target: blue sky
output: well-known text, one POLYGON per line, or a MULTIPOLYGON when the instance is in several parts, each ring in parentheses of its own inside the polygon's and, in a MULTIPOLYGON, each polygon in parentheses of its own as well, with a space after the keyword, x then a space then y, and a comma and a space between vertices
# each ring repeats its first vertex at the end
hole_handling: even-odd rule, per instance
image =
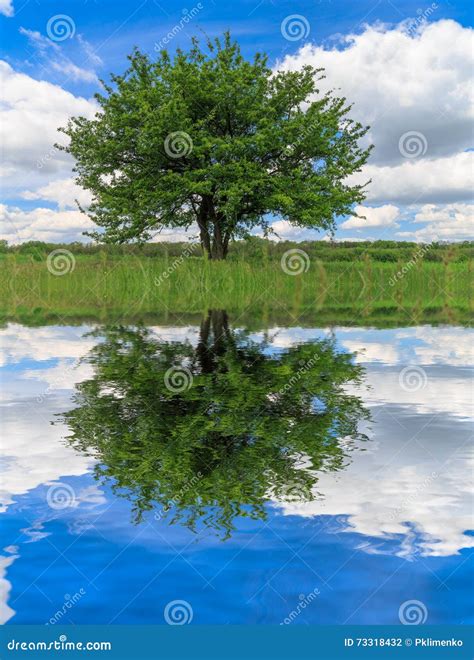
MULTIPOLYGON (((193 34, 219 35, 227 28, 238 38, 246 55, 250 56, 258 49, 268 53, 272 67, 298 68, 305 63, 326 67, 328 86, 340 89, 354 105, 354 117, 372 126, 369 138, 376 145, 372 160, 362 176, 373 180, 362 212, 366 221, 338 219, 337 239, 462 240, 472 234, 472 105, 470 98, 472 67, 472 11, 467 1, 437 2, 390 0, 352 2, 339 0, 288 1, 274 0, 241 0, 237 3, 213 0, 120 2, 97 0, 71 0, 67 3, 41 0, 0 0, 1 53, 3 86, 1 106, 4 150, 1 217, 1 236, 12 242, 28 240, 71 240, 79 238, 88 221, 75 210, 74 197, 87 200, 73 188, 70 160, 54 151, 55 128, 72 114, 93 113, 93 94, 100 89, 99 78, 107 79, 111 72, 121 72, 126 66, 126 55, 136 46, 152 55, 158 42, 171 50, 188 47, 193 34)), ((276 229, 283 238, 322 238, 323 234, 297 231, 286 223, 276 220, 276 229)))

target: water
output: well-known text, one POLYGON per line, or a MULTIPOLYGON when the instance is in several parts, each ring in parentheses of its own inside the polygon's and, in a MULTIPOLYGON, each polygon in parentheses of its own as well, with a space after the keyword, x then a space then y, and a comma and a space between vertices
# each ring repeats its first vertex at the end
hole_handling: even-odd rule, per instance
POLYGON ((167 604, 181 599, 181 609, 168 606, 166 616, 184 616, 198 624, 395 624, 402 617, 416 616, 430 623, 467 624, 472 588, 470 565, 473 543, 470 494, 472 481, 472 394, 470 374, 472 332, 462 327, 412 327, 391 329, 272 327, 249 331, 214 311, 197 326, 66 326, 26 327, 12 323, 0 331, 3 348, 3 447, 1 493, 3 543, 0 561, 0 620, 11 623, 164 623, 167 604), (408 601, 419 601, 410 611, 408 601))

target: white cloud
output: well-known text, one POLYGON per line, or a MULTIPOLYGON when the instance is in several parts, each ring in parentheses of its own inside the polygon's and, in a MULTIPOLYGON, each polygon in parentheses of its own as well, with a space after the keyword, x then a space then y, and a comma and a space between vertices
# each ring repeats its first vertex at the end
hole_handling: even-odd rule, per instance
POLYGON ((25 191, 20 194, 22 198, 28 200, 40 200, 56 202, 60 210, 68 208, 77 208, 75 199, 77 199, 83 208, 87 206, 91 203, 91 194, 85 190, 76 185, 72 177, 67 179, 61 179, 52 181, 48 184, 34 191, 25 191))
POLYGON ((395 220, 399 217, 400 212, 397 206, 391 205, 385 205, 378 207, 372 207, 356 206, 354 210, 360 216, 365 216, 363 217, 352 217, 339 226, 342 229, 363 228, 370 227, 391 226, 395 224, 395 220))
POLYGON ((31 188, 48 183, 52 175, 70 175, 73 162, 70 156, 54 148, 55 143, 65 144, 67 139, 62 133, 58 133, 58 127, 65 126, 69 118, 74 115, 81 115, 92 118, 97 109, 96 103, 81 97, 77 97, 57 85, 44 81, 36 80, 25 74, 16 72, 6 61, 0 61, 0 139, 3 149, 3 160, 4 174, 2 185, 4 194, 9 194, 9 189, 24 189, 26 180, 31 188))
POLYGON ((164 228, 160 231, 156 230, 156 234, 152 232, 153 235, 150 242, 188 242, 192 239, 197 239, 199 235, 199 231, 196 224, 192 224, 189 228, 185 229, 181 228, 164 228))
POLYGON ((25 359, 38 362, 55 359, 77 361, 91 350, 97 342, 86 333, 92 329, 87 326, 68 327, 56 326, 46 326, 35 328, 30 328, 11 322, 7 327, 0 330, 1 345, 0 356, 0 365, 13 364, 25 359))
POLYGON ((366 27, 362 33, 343 36, 337 48, 306 44, 294 55, 285 58, 278 68, 295 70, 306 64, 326 68, 327 78, 318 84, 323 92, 333 88, 352 103, 351 117, 371 127, 367 140, 375 145, 369 164, 353 181, 364 182, 371 178, 367 201, 375 203, 414 204, 418 202, 445 203, 468 199, 472 188, 472 155, 463 152, 472 146, 473 92, 471 81, 472 69, 472 30, 449 19, 436 22, 427 22, 417 30, 407 30, 406 23, 390 29, 380 25, 366 27), (426 143, 426 152, 417 159, 407 159, 399 148, 400 137, 411 131, 421 133, 426 143))
MULTIPOLYGON (((9 619, 13 617, 16 612, 8 604, 8 600, 11 594, 12 584, 7 578, 7 570, 18 557, 18 554, 11 554, 7 556, 0 555, 0 625, 4 625, 9 619)), ((12 548, 16 551, 16 547, 12 548)))
MULTIPOLYGON (((383 429, 385 436, 372 453, 364 443, 363 451, 351 453, 351 463, 340 473, 320 473, 315 501, 306 503, 275 503, 285 515, 309 517, 321 515, 337 516, 339 522, 337 532, 348 532, 362 534, 367 542, 358 546, 361 551, 377 553, 380 539, 391 539, 397 549, 395 554, 408 558, 418 556, 448 556, 458 554, 462 548, 474 547, 474 538, 464 533, 471 527, 471 479, 473 460, 468 451, 461 451, 462 445, 459 438, 452 438, 447 451, 446 443, 430 443, 429 451, 422 449, 414 440, 408 443, 402 433, 385 423, 383 429)), ((396 415, 398 410, 391 405, 387 410, 396 415)))
MULTIPOLYGON (((378 553, 381 540, 390 539, 398 555, 409 558, 417 556, 449 556, 474 545, 474 538, 465 533, 471 526, 472 471, 473 463, 472 449, 466 441, 470 430, 469 416, 472 409, 472 387, 466 367, 472 363, 472 333, 469 329, 420 327, 401 330, 379 330, 363 331, 359 329, 339 328, 335 330, 339 342, 349 350, 362 350, 357 360, 364 363, 368 388, 363 394, 364 401, 371 409, 373 420, 372 429, 364 429, 372 439, 351 452, 350 460, 342 471, 334 473, 320 473, 314 490, 315 500, 311 502, 274 502, 285 515, 309 517, 324 515, 337 516, 337 533, 348 532, 364 535, 364 543, 358 546, 361 551, 378 553), (407 392, 399 384, 400 369, 408 364, 424 365, 427 376, 427 384, 416 391, 407 392), (440 364, 446 365, 442 372, 438 369, 440 364)), ((360 395, 360 390, 354 387, 349 390, 360 395)))
POLYGON ((0 238, 14 244, 21 243, 32 240, 41 240, 47 242, 69 242, 77 239, 83 231, 92 230, 95 226, 90 219, 79 211, 57 211, 47 208, 36 208, 30 211, 25 211, 18 208, 13 208, 0 204, 0 238))
POLYGON ((5 509, 18 496, 24 494, 42 484, 58 480, 66 475, 84 475, 94 463, 94 459, 80 454, 72 448, 65 445, 63 441, 66 429, 59 424, 51 425, 50 421, 58 411, 58 401, 54 396, 44 402, 26 401, 15 406, 4 406, 2 410, 4 437, 2 444, 2 456, 5 463, 5 469, 2 475, 2 489, 0 493, 0 511, 5 509))
POLYGON ((3 14, 4 16, 11 17, 14 15, 14 10, 12 0, 0 0, 0 14, 3 14))
POLYGON ((356 183, 363 184, 372 178, 367 190, 367 201, 372 203, 389 202, 400 204, 445 203, 470 200, 472 196, 474 161, 474 152, 463 152, 452 156, 430 160, 425 158, 404 162, 392 167, 369 164, 363 168, 363 172, 355 174, 348 179, 350 183, 356 183))
MULTIPOLYGON (((40 32, 29 30, 24 28, 20 28, 20 33, 27 37, 30 43, 36 50, 38 54, 44 61, 44 67, 63 74, 71 81, 79 81, 97 83, 98 79, 94 70, 81 68, 75 64, 64 54, 62 46, 41 34, 40 32)), ((88 57, 93 63, 97 64, 102 61, 93 54, 90 44, 82 39, 80 42, 88 57)))
POLYGON ((342 340, 341 345, 351 353, 355 353, 355 362, 363 364, 367 362, 379 362, 388 365, 394 365, 399 363, 399 353, 396 347, 387 343, 381 342, 350 340, 342 340))
POLYGON ((371 125, 370 137, 375 146, 373 161, 382 164, 392 164, 404 160, 398 148, 399 138, 407 131, 421 131, 429 142, 427 152, 430 157, 450 155, 470 147, 472 138, 471 127, 473 112, 471 76, 472 68, 472 31, 451 20, 442 20, 437 22, 427 23, 417 32, 408 32, 403 24, 391 30, 379 25, 367 26, 361 34, 351 34, 342 38, 343 50, 308 44, 302 47, 296 55, 286 57, 279 68, 295 69, 307 64, 326 69, 327 79, 318 86, 322 89, 341 88, 342 94, 355 104, 350 114, 362 123, 371 125))
POLYGON ((422 207, 420 211, 415 214, 414 223, 428 223, 425 227, 411 231, 398 232, 396 237, 413 239, 420 242, 429 242, 439 240, 472 240, 474 232, 474 204, 452 204, 440 206, 430 204, 422 207))
POLYGON ((68 59, 63 59, 51 62, 51 66, 54 70, 64 74, 68 78, 73 81, 80 81, 94 83, 98 82, 97 76, 94 71, 81 68, 68 59))
POLYGON ((102 59, 98 56, 93 47, 80 33, 77 36, 78 41, 87 57, 87 60, 91 62, 95 66, 99 67, 103 65, 102 59))

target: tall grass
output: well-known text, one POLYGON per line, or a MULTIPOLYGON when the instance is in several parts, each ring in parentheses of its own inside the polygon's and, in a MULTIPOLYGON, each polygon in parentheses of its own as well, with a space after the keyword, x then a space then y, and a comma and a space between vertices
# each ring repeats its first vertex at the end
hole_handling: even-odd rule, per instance
POLYGON ((320 316, 329 310, 355 321, 386 312, 401 315, 409 322, 436 312, 446 322, 453 321, 466 322, 472 309, 472 265, 470 261, 461 263, 415 262, 408 266, 403 263, 380 263, 366 257, 358 261, 343 263, 312 260, 307 271, 299 275, 286 274, 278 261, 272 260, 262 264, 246 260, 222 262, 211 262, 195 257, 148 258, 130 255, 115 257, 102 252, 98 255, 76 255, 74 269, 62 275, 55 275, 48 271, 46 260, 12 254, 4 255, 1 262, 0 286, 3 293, 0 312, 3 318, 23 318, 37 316, 63 318, 86 316, 97 318, 112 316, 131 317, 156 313, 163 317, 184 314, 197 314, 209 308, 224 308, 236 315, 283 315, 296 318, 320 316))

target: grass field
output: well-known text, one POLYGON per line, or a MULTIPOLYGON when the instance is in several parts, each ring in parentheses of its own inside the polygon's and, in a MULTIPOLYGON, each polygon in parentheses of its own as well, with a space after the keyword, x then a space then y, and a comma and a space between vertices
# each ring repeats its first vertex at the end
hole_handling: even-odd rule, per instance
POLYGON ((300 320, 345 323, 376 323, 381 319, 386 326, 392 318, 394 323, 468 323, 472 309, 472 261, 454 258, 435 261, 420 259, 389 261, 374 260, 368 251, 355 261, 325 261, 313 257, 296 264, 303 272, 296 274, 286 273, 279 258, 263 260, 234 259, 224 262, 210 262, 200 257, 163 255, 151 258, 132 254, 116 255, 103 251, 90 254, 75 254, 48 265, 47 254, 6 253, 1 255, 0 286, 3 292, 0 313, 3 320, 14 319, 26 322, 56 322, 60 319, 77 319, 142 318, 146 315, 164 319, 177 316, 199 314, 209 308, 224 308, 235 315, 300 320))

